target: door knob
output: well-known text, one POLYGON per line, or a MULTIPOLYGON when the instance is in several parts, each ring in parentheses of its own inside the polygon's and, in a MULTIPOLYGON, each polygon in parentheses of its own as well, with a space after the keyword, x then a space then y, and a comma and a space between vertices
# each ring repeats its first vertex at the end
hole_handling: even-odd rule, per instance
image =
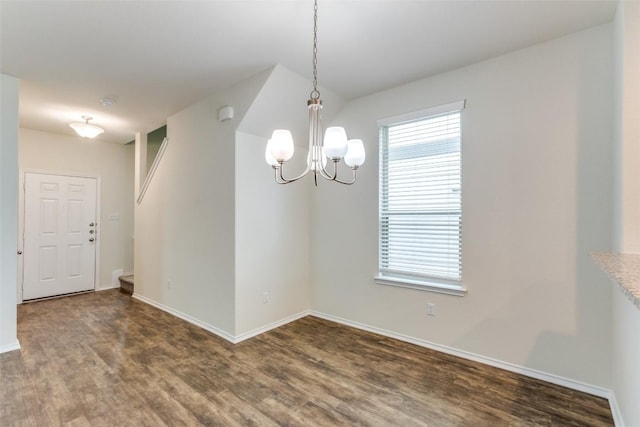
POLYGON ((17 253, 19 255, 20 255, 24 252, 22 250, 18 250, 17 253))
POLYGON ((89 237, 89 242, 93 242, 95 240, 92 236, 90 239, 89 237))
POLYGON ((89 230, 90 235, 91 234, 94 234, 95 231, 92 229, 93 230, 89 230))
POLYGON ((91 227, 95 226, 96 225, 92 222, 88 225, 91 227))

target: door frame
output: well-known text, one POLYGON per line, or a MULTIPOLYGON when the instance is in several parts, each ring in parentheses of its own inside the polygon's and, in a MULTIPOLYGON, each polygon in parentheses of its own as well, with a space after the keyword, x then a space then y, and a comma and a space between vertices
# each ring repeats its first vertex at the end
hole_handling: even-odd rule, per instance
MULTIPOLYGON (((96 179, 96 235, 98 236, 95 255, 94 291, 99 290, 100 266, 101 228, 101 176, 82 173, 53 171, 28 168, 19 168, 19 180, 18 221, 18 251, 23 252, 24 248, 25 201, 25 175, 29 173, 45 175, 51 175, 84 178, 96 179)), ((23 301, 24 260, 22 255, 18 255, 17 303, 22 305, 23 301)))

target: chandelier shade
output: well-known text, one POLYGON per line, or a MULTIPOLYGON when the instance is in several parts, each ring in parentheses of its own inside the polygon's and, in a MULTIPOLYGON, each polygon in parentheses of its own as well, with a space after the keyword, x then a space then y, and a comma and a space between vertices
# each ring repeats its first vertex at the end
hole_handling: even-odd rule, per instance
POLYGON ((310 173, 314 176, 314 182, 317 187, 319 176, 328 180, 348 185, 355 183, 357 169, 364 164, 365 152, 363 141, 359 139, 348 140, 344 127, 328 127, 322 138, 321 111, 323 107, 317 84, 317 21, 318 1, 314 0, 313 56, 313 87, 307 105, 309 113, 309 146, 306 169, 298 177, 288 178, 283 174, 284 164, 294 156, 294 142, 290 131, 283 129, 278 129, 273 132, 272 137, 268 140, 265 152, 265 160, 275 171, 275 181, 280 184, 286 184, 296 181, 310 173), (352 172, 352 180, 346 181, 338 178, 338 164, 343 159, 352 172), (329 158, 333 164, 330 171, 326 168, 329 158))
POLYGON ((289 130, 279 129, 274 131, 271 138, 268 143, 270 146, 269 150, 272 157, 278 162, 285 162, 291 159, 294 153, 294 144, 291 132, 289 130))
POLYGON ((274 168, 277 164, 278 166, 278 161, 272 156, 271 151, 272 144, 271 139, 269 139, 267 145, 265 152, 265 159, 268 164, 274 168))
POLYGON ((80 136, 86 138, 94 138, 103 133, 104 133, 104 129, 94 125, 88 123, 90 119, 91 121, 93 118, 89 116, 81 116, 86 122, 73 122, 68 125, 80 136))
POLYGON ((365 159, 365 151, 363 141, 359 139, 348 140, 348 149, 346 154, 344 158, 345 164, 350 167, 360 167, 364 163, 365 159))
POLYGON ((323 142, 324 150, 327 156, 332 159, 341 159, 347 153, 348 147, 348 142, 345 129, 341 127, 328 127, 325 132, 324 140, 323 142))

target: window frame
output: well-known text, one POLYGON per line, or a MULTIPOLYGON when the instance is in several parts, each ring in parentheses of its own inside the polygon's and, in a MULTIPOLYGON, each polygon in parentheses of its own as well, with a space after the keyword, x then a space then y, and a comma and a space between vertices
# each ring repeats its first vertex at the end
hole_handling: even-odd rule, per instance
MULTIPOLYGON (((421 277, 409 274, 405 276, 401 274, 385 274, 382 270, 382 205, 378 205, 378 272, 374 279, 377 284, 407 288, 459 296, 464 296, 467 292, 462 283, 462 278, 458 280, 450 280, 426 275, 421 277)), ((466 101, 462 100, 443 105, 383 119, 377 121, 380 137, 382 138, 385 128, 410 122, 418 121, 449 113, 458 112, 462 113, 465 107, 466 101)), ((379 191, 379 204, 382 200, 382 186, 384 161, 383 150, 385 146, 381 138, 380 150, 379 191)), ((460 168, 462 165, 462 134, 460 138, 460 168)), ((460 232, 462 232, 462 204, 460 210, 460 232)), ((462 133, 462 123, 460 123, 460 132, 462 133)), ((462 181, 462 169, 459 175, 462 181)), ((460 260, 460 267, 463 261, 460 260)), ((462 235, 459 240, 462 241, 462 235)))

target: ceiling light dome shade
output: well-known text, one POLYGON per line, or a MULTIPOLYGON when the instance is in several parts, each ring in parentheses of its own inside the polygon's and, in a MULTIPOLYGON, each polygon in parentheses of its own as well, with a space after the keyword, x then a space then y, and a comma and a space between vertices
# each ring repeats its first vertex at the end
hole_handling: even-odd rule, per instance
POLYGON ((271 139, 269 139, 266 147, 265 154, 265 159, 267 163, 271 166, 276 166, 278 163, 276 159, 272 156, 271 151, 273 145, 271 139))
POLYGON ((75 130, 78 135, 85 138, 94 138, 103 133, 104 133, 104 129, 94 125, 87 123, 93 118, 86 116, 81 116, 85 121, 84 123, 80 122, 69 123, 70 127, 75 130))
POLYGON ((354 168, 358 168, 364 163, 365 159, 365 151, 364 146, 362 140, 358 139, 348 140, 348 149, 346 154, 344 160, 347 166, 354 168))
POLYGON ((345 156, 348 150, 346 131, 341 127, 328 127, 325 132, 323 145, 326 156, 332 159, 339 159, 345 156))
POLYGON ((273 158, 279 162, 286 162, 294 155, 294 143, 290 130, 278 129, 273 131, 272 137, 268 143, 270 153, 273 158))

